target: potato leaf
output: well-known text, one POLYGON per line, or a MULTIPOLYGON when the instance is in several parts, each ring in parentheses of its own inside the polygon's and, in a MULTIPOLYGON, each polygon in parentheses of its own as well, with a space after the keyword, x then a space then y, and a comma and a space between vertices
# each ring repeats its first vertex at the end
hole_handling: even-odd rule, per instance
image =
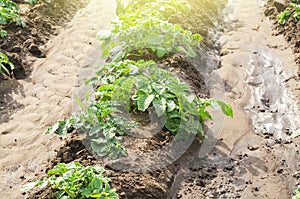
POLYGON ((231 106, 230 105, 218 100, 216 101, 221 108, 223 113, 227 116, 233 117, 233 111, 231 106))
POLYGON ((138 110, 143 111, 144 111, 149 107, 153 100, 155 96, 152 94, 148 95, 146 94, 142 94, 144 95, 139 95, 138 98, 137 102, 138 104, 138 110))
POLYGON ((157 116, 160 117, 165 113, 166 109, 166 101, 163 97, 163 99, 155 98, 153 101, 153 105, 155 109, 157 116))
POLYGON ((112 34, 110 30, 100 30, 97 34, 97 38, 102 41, 103 40, 109 39, 110 38, 112 34))

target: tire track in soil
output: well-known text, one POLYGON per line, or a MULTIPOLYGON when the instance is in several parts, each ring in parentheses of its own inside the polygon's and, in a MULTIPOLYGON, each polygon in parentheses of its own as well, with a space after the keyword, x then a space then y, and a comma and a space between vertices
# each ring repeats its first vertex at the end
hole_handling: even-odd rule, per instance
POLYGON ((294 61, 294 56, 291 49, 282 36, 272 36, 272 24, 263 15, 263 1, 258 1, 235 0, 225 10, 225 31, 219 40, 221 44, 221 67, 218 71, 225 84, 227 103, 232 104, 235 115, 233 119, 226 118, 222 133, 214 150, 204 159, 196 158, 190 162, 182 172, 180 178, 181 183, 173 194, 173 198, 271 198, 278 199, 291 198, 299 180, 300 163, 299 148, 299 138, 292 141, 287 141, 287 135, 299 127, 299 113, 297 105, 300 101, 296 89, 295 80, 298 68, 294 61))
POLYGON ((30 180, 34 180, 36 174, 44 170, 47 163, 54 155, 54 149, 60 145, 59 139, 55 136, 42 135, 46 128, 59 119, 61 119, 70 114, 73 102, 72 98, 75 82, 79 71, 91 72, 95 63, 101 62, 101 57, 95 54, 89 57, 90 53, 96 50, 101 54, 101 52, 99 48, 100 44, 95 37, 98 30, 103 29, 109 29, 111 20, 114 16, 115 4, 111 2, 102 0, 91 0, 89 4, 84 8, 78 11, 72 20, 64 26, 62 32, 57 36, 50 40, 47 45, 47 54, 46 58, 39 59, 34 62, 32 75, 26 79, 16 81, 22 88, 22 94, 15 93, 10 96, 25 108, 15 112, 11 117, 9 121, 0 124, 0 148, 1 152, 0 157, 0 192, 7 198, 25 198, 20 194, 19 186, 24 182, 30 180), (81 70, 82 66, 87 69, 81 70))

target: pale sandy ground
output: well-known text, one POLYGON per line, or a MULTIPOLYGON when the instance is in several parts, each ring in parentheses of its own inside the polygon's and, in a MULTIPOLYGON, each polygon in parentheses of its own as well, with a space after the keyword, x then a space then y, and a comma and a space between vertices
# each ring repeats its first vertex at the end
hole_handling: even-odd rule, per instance
POLYGON ((99 43, 96 38, 96 34, 99 29, 110 29, 110 21, 114 18, 115 5, 114 1, 96 0, 91 0, 87 7, 78 11, 76 15, 70 23, 63 27, 60 34, 52 39, 46 46, 47 54, 47 58, 37 60, 34 65, 31 77, 18 82, 24 86, 24 96, 16 94, 14 97, 18 103, 22 104, 25 108, 16 112, 10 119, 9 122, 0 124, 0 194, 0 198, 12 199, 25 197, 20 194, 19 186, 25 181, 35 179, 35 174, 43 170, 46 164, 54 154, 54 149, 61 144, 57 136, 42 134, 52 123, 69 115, 72 111, 74 86, 78 85, 76 80, 84 78, 77 76, 84 76, 92 71, 91 69, 97 63, 101 62, 99 43))
MULTIPOLYGON (((228 91, 226 94, 227 102, 233 105, 235 115, 234 119, 226 119, 222 134, 223 141, 229 148, 229 150, 220 149, 225 153, 233 157, 246 152, 263 161, 270 170, 266 171, 258 169, 259 175, 252 175, 248 173, 243 176, 243 179, 252 181, 259 189, 258 195, 254 195, 253 190, 247 188, 242 195, 242 198, 289 198, 293 190, 295 181, 292 177, 295 171, 299 170, 299 154, 296 153, 296 149, 281 147, 282 152, 277 150, 281 148, 272 150, 264 147, 267 141, 261 137, 265 130, 269 133, 273 133, 275 138, 286 140, 285 128, 289 128, 295 130, 300 127, 299 112, 296 104, 300 102, 299 90, 297 90, 297 81, 292 77, 297 77, 298 66, 296 66, 292 52, 282 36, 272 36, 271 22, 263 15, 263 9, 262 2, 258 0, 249 1, 247 0, 237 0, 231 2, 231 6, 226 10, 227 16, 225 21, 229 22, 227 29, 218 41, 222 43, 222 52, 227 55, 222 57, 222 66, 219 70, 220 77, 227 83, 228 91), (275 172, 281 167, 281 159, 285 159, 286 175, 280 175, 275 172), (264 98, 269 98, 271 107, 267 109, 261 101, 264 98), (259 149, 252 152, 248 150, 249 146, 259 147, 259 149), (278 109, 278 113, 271 113, 272 110, 278 109), (266 112, 259 112, 262 108, 266 112), (284 82, 289 79, 288 83, 284 82)), ((256 167, 260 168, 255 161, 251 163, 256 167)))

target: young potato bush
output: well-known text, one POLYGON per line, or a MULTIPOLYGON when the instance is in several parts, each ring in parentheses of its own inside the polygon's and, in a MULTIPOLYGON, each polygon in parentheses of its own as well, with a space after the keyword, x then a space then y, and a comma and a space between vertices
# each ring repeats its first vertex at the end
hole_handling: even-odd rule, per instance
POLYGON ((195 50, 200 47, 200 42, 202 39, 201 35, 193 33, 184 29, 178 24, 173 24, 168 22, 167 19, 170 15, 174 14, 177 10, 176 8, 170 9, 171 6, 165 3, 160 5, 159 2, 163 2, 165 1, 159 1, 157 2, 147 3, 146 6, 139 9, 132 10, 130 9, 119 15, 118 19, 112 22, 112 27, 111 31, 100 31, 98 34, 98 38, 103 41, 102 48, 104 57, 111 55, 113 56, 113 61, 119 61, 127 58, 131 55, 142 56, 153 53, 159 58, 177 53, 192 57, 196 57, 196 53, 195 50), (151 9, 156 8, 158 9, 151 9))
POLYGON ((10 0, 1 0, 0 3, 0 37, 5 37, 7 36, 7 32, 1 28, 8 25, 12 23, 15 23, 20 26, 24 27, 25 25, 25 23, 21 18, 19 14, 19 9, 18 5, 14 2, 10 0))
MULTIPOLYGON (((96 97, 100 100, 117 100, 117 103, 125 106, 124 108, 129 110, 130 112, 137 111, 146 112, 152 105, 155 109, 157 116, 160 117, 166 114, 167 118, 165 122, 165 127, 171 132, 175 134, 180 128, 184 128, 180 124, 182 120, 187 120, 191 118, 198 118, 201 123, 206 118, 212 119, 210 115, 205 109, 206 107, 211 106, 213 107, 220 106, 225 114, 232 117, 232 111, 230 106, 224 103, 210 99, 197 98, 192 92, 188 86, 173 75, 171 73, 157 67, 154 61, 145 62, 144 60, 140 60, 137 62, 129 60, 125 60, 117 63, 111 63, 107 64, 98 71, 99 77, 92 78, 93 84, 99 86, 94 88, 101 92, 96 92, 96 97), (115 80, 113 81, 106 81, 108 80, 115 80)), ((192 133, 199 133, 203 136, 201 124, 199 122, 199 126, 195 126, 191 129, 185 127, 185 131, 192 133)))
POLYGON ((63 163, 59 163, 52 169, 48 171, 48 175, 50 175, 50 177, 35 181, 23 187, 23 191, 27 191, 35 187, 46 188, 48 185, 51 190, 51 194, 54 195, 58 199, 82 199, 86 198, 111 199, 119 199, 115 189, 111 189, 109 183, 110 179, 103 176, 104 169, 98 166, 92 166, 84 167, 78 162, 72 162, 68 164, 63 163))
POLYGON ((289 7, 288 7, 282 12, 277 16, 278 23, 283 25, 286 24, 286 23, 292 15, 293 19, 297 22, 300 21, 300 5, 295 3, 291 3, 289 7))
POLYGON ((111 158, 116 158, 126 153, 126 149, 122 146, 118 138, 120 136, 124 135, 126 130, 136 126, 136 123, 127 121, 125 118, 119 117, 115 115, 118 111, 116 108, 117 104, 111 101, 97 101, 88 104, 86 107, 82 106, 82 110, 74 114, 69 118, 63 121, 59 121, 54 125, 49 128, 45 133, 52 133, 56 132, 60 136, 64 137, 70 132, 74 129, 76 129, 87 133, 87 137, 90 141, 90 147, 100 156, 107 156, 111 158))
POLYGON ((92 83, 95 89, 95 96, 97 100, 86 107, 82 106, 82 111, 73 115, 72 117, 64 121, 60 121, 55 125, 49 128, 47 133, 57 133, 62 136, 64 136, 73 129, 78 129, 88 133, 91 141, 91 147, 99 156, 108 156, 111 158, 116 158, 126 153, 126 149, 122 146, 117 137, 125 134, 126 130, 139 125, 135 122, 129 122, 124 118, 118 116, 118 110, 126 110, 131 113, 138 111, 148 113, 151 107, 155 108, 155 112, 159 118, 166 116, 163 122, 165 128, 174 135, 181 129, 187 134, 198 133, 202 136, 205 136, 202 129, 202 123, 206 119, 212 119, 210 113, 205 109, 209 106, 213 108, 220 107, 225 115, 233 117, 232 108, 223 102, 211 99, 205 99, 199 98, 193 95, 189 87, 169 72, 157 67, 155 61, 148 61, 140 60, 137 62, 130 60, 124 60, 124 61, 108 63, 101 67, 97 72, 97 76, 88 80, 87 83, 92 83))

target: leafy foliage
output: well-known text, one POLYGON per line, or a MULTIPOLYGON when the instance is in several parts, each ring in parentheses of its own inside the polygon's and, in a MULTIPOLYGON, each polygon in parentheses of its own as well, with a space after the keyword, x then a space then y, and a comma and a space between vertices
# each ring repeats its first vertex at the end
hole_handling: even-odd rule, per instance
POLYGON ((120 156, 126 153, 126 149, 122 146, 120 142, 117 138, 117 136, 124 135, 126 130, 135 126, 136 126, 136 123, 126 121, 124 118, 115 116, 113 114, 118 112, 115 106, 117 105, 110 101, 100 101, 91 103, 86 107, 77 113, 73 114, 73 116, 63 121, 59 121, 48 129, 46 133, 56 133, 62 137, 66 136, 68 132, 72 131, 74 129, 81 130, 87 133, 89 139, 91 144, 91 148, 100 156, 108 156, 111 158, 115 158, 120 156))
POLYGON ((281 24, 285 24, 287 22, 291 15, 292 14, 290 10, 286 9, 286 10, 280 13, 277 17, 278 23, 281 24))
POLYGON ((118 197, 115 190, 110 188, 109 181, 111 180, 108 178, 103 176, 104 169, 97 166, 93 166, 83 167, 80 163, 76 162, 72 162, 68 164, 63 163, 59 163, 52 169, 48 171, 48 174, 51 175, 50 177, 35 181, 23 187, 24 192, 36 187, 44 188, 50 186, 51 190, 55 195, 57 199, 69 199, 98 198, 107 199, 105 198, 113 199, 117 199, 118 197))
POLYGON ((150 8, 152 10, 150 14, 154 16, 158 17, 163 20, 168 20, 172 15, 176 14, 189 12, 191 9, 189 4, 184 0, 155 0, 157 1, 149 0, 131 0, 127 1, 121 0, 117 0, 117 14, 120 15, 127 13, 134 12, 135 10, 148 8, 147 9, 145 13, 150 12, 150 8))
POLYGON ((5 37, 7 36, 7 32, 2 29, 3 27, 12 23, 15 23, 20 26, 24 27, 25 25, 25 23, 21 18, 19 14, 19 9, 18 5, 14 2, 10 0, 1 0, 0 3, 0 37, 5 37))
POLYGON ((11 71, 12 70, 14 69, 14 65, 10 62, 8 57, 4 54, 0 52, 0 75, 4 73, 8 74, 9 76, 10 74, 10 72, 8 68, 6 67, 9 67, 11 71))
POLYGON ((112 28, 109 32, 103 30, 98 33, 98 37, 102 42, 103 56, 113 55, 113 61, 119 61, 126 58, 131 55, 142 56, 149 54, 154 53, 160 58, 175 53, 180 53, 190 57, 196 57, 195 49, 200 47, 200 42, 202 39, 201 35, 197 34, 193 34, 189 31, 184 29, 179 25, 170 23, 167 20, 169 16, 175 13, 179 9, 183 9, 185 4, 178 3, 178 1, 171 1, 178 4, 172 6, 165 2, 167 1, 155 1, 157 2, 148 3, 143 7, 139 9, 129 9, 120 14, 118 20, 112 21, 112 28), (173 7, 177 5, 181 5, 181 8, 173 7))
POLYGON ((223 102, 210 99, 205 99, 199 98, 193 95, 189 87, 174 76, 171 73, 157 67, 155 61, 148 61, 140 60, 137 62, 130 60, 123 61, 108 63, 103 66, 96 72, 97 76, 90 79, 85 83, 92 83, 96 91, 95 94, 97 101, 92 103, 85 107, 82 104, 82 110, 66 120, 58 122, 47 130, 47 134, 57 132, 60 136, 64 136, 73 129, 80 129, 88 134, 88 136, 91 141, 91 147, 99 156, 107 156, 115 158, 126 153, 126 149, 121 144, 117 138, 128 130, 139 125, 135 122, 130 122, 123 118, 118 116, 119 110, 127 110, 131 112, 139 111, 147 113, 150 107, 154 107, 156 115, 161 118, 163 124, 171 133, 175 134, 180 130, 186 133, 198 133, 204 137, 201 124, 206 119, 213 119, 206 108, 210 107, 214 108, 221 107, 224 114, 233 117, 232 108, 227 104, 223 102))
POLYGON ((107 64, 96 73, 100 76, 91 79, 87 82, 93 82, 93 86, 99 86, 95 88, 98 91, 96 95, 99 101, 111 100, 115 101, 130 111, 139 111, 143 112, 147 111, 150 107, 154 107, 157 115, 159 117, 166 115, 165 127, 171 132, 175 134, 180 128, 184 128, 186 132, 193 133, 199 132, 202 136, 203 134, 201 124, 194 125, 189 127, 185 126, 186 121, 195 121, 195 124, 199 121, 203 122, 205 118, 211 119, 211 115, 204 109, 209 106, 213 107, 220 106, 225 114, 229 116, 233 116, 231 107, 223 102, 210 99, 204 99, 195 97, 188 86, 170 73, 157 67, 155 62, 151 61, 146 62, 140 59, 138 62, 127 60, 119 62, 107 64))
POLYGON ((291 16, 293 17, 296 22, 300 21, 300 5, 295 3, 291 3, 289 7, 288 7, 282 12, 277 16, 278 23, 283 25, 284 24, 288 21, 291 16))
POLYGON ((294 11, 293 12, 293 16, 296 21, 300 21, 300 5, 295 3, 292 3, 291 6, 292 7, 294 11))

